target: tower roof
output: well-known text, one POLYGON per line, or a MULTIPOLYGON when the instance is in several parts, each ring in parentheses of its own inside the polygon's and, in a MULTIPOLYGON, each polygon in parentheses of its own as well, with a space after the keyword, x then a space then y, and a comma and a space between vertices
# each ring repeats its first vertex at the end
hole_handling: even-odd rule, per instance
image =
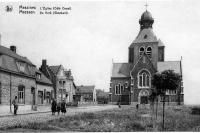
POLYGON ((150 12, 146 10, 142 15, 140 20, 142 21, 147 20, 153 20, 153 18, 150 12))
POLYGON ((140 21, 139 19, 140 29, 143 29, 152 28, 152 26, 154 22, 154 20, 150 12, 146 10, 142 15, 140 21))

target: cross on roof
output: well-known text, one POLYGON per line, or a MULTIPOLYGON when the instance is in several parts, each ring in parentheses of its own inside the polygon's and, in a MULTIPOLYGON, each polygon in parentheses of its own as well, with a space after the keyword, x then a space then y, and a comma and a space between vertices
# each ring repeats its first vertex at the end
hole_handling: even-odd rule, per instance
POLYGON ((147 12, 147 7, 150 5, 147 4, 147 0, 145 6, 146 6, 146 10, 147 12))

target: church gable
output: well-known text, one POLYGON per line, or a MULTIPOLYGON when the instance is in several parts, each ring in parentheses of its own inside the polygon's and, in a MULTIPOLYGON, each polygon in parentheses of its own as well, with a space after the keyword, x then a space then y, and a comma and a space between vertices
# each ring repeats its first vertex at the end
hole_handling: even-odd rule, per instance
POLYGON ((143 54, 139 59, 137 63, 135 64, 130 73, 131 73, 131 77, 136 78, 139 71, 143 69, 145 69, 149 71, 150 71, 151 75, 156 72, 156 68, 154 67, 150 59, 146 53, 143 53, 143 54))

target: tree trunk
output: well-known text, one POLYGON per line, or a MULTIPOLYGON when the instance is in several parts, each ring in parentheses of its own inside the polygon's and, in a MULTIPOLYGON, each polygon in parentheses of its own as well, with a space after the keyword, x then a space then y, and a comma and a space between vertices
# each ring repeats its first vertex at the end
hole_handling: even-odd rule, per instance
POLYGON ((157 114, 158 110, 157 112, 158 108, 158 96, 156 99, 156 121, 157 119, 157 114))

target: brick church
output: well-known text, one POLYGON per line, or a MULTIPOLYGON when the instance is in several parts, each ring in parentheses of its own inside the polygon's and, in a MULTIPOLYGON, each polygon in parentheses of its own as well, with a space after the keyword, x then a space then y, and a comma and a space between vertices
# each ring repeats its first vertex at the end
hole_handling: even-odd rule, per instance
MULTIPOLYGON (((122 105, 123 104, 148 104, 149 102, 148 97, 151 93, 152 88, 151 83, 151 79, 154 73, 159 72, 166 70, 174 70, 174 72, 180 74, 182 77, 182 66, 181 61, 165 61, 165 46, 161 40, 157 38, 153 31, 153 26, 154 20, 150 12, 146 10, 142 15, 139 21, 140 26, 140 30, 137 36, 130 46, 129 45, 128 63, 113 63, 112 70, 110 88, 109 98, 111 103, 115 104, 120 101, 122 105)), ((178 99, 178 96, 180 96, 180 100, 183 105, 184 100, 183 87, 182 81, 177 91, 166 91, 167 103, 176 103, 178 99)))

